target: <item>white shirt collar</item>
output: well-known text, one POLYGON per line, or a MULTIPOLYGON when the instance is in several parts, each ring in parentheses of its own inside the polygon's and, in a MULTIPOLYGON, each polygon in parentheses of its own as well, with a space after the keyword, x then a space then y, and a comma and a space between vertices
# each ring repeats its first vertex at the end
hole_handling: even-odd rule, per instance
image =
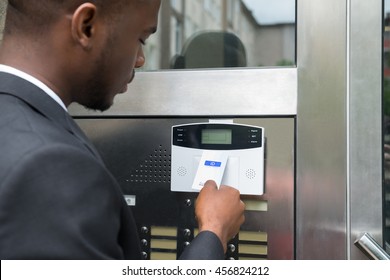
POLYGON ((67 111, 67 109, 65 105, 58 95, 52 90, 42 82, 36 78, 22 71, 12 67, 6 65, 0 64, 0 72, 4 72, 7 73, 12 74, 28 81, 35 85, 41 89, 53 99, 66 111, 67 111))

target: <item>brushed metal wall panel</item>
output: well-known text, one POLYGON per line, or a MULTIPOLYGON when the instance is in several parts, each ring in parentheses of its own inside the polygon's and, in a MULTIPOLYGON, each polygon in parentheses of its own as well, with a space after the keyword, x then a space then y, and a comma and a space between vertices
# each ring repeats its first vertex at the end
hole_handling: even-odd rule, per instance
MULTIPOLYGON (((91 118, 86 119, 75 119, 98 149, 103 159, 119 183, 125 195, 132 195, 136 202, 132 208, 138 226, 179 228, 183 223, 190 224, 195 224, 193 211, 182 211, 185 199, 193 199, 196 194, 179 194, 170 191, 171 142, 171 126, 186 123, 208 122, 208 119, 160 118, 91 118)), ((266 147, 265 194, 261 196, 244 196, 243 200, 250 200, 253 204, 268 202, 267 211, 247 210, 245 214, 246 220, 241 229, 244 232, 258 233, 263 232, 267 235, 266 241, 258 243, 267 246, 267 259, 294 259, 294 197, 295 189, 294 174, 295 118, 237 118, 233 122, 264 127, 267 141, 266 147)), ((241 244, 248 245, 245 238, 241 244)), ((178 241, 178 249, 182 245, 178 241)), ((180 239, 180 233, 176 238, 180 239)), ((260 250, 257 254, 262 255, 260 250)))
POLYGON ((350 68, 349 129, 350 135, 349 139, 350 181, 350 206, 351 212, 350 223, 351 227, 350 252, 351 259, 368 259, 353 243, 365 232, 369 232, 379 244, 383 244, 383 205, 382 186, 383 182, 382 157, 382 41, 382 0, 358 1, 350 1, 350 68))
POLYGON ((297 242, 296 247, 298 259, 345 259, 347 255, 347 245, 346 238, 347 228, 346 195, 347 173, 347 117, 346 113, 347 103, 347 61, 346 57, 347 43, 347 2, 338 0, 298 0, 298 44, 297 48, 298 86, 297 156, 297 242))
MULTIPOLYGON (((134 81, 129 87, 127 93, 116 96, 114 107, 100 115, 104 116, 236 116, 268 116, 272 115, 289 116, 296 116, 297 106, 297 68, 251 69, 242 68, 238 70, 217 70, 146 72, 137 73, 134 81)), ((76 104, 70 107, 70 113, 75 116, 81 116, 96 115, 96 112, 88 111, 76 104)))

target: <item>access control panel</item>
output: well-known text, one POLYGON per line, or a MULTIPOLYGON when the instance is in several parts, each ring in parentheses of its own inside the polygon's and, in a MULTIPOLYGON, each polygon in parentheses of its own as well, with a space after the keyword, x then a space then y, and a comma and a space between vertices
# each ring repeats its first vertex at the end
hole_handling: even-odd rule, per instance
POLYGON ((171 190, 179 192, 190 192, 199 191, 206 180, 211 179, 215 181, 219 184, 228 185, 236 188, 244 195, 262 195, 264 192, 264 128, 261 127, 230 123, 208 123, 197 123, 172 126, 171 184, 171 190))
MULTIPOLYGON (((246 206, 245 221, 236 237, 230 241, 227 247, 226 259, 247 260, 258 260, 269 259, 273 260, 294 259, 294 164, 295 118, 236 118, 229 123, 215 124, 209 123, 209 118, 141 118, 135 117, 105 118, 97 114, 96 118, 81 118, 75 119, 97 148, 107 166, 118 181, 128 204, 132 211, 138 228, 140 245, 145 259, 156 260, 167 260, 179 258, 182 252, 198 233, 198 226, 195 217, 195 205, 198 194, 192 187, 194 178, 186 179, 192 171, 194 177, 204 152, 207 156, 210 151, 228 153, 224 176, 231 175, 235 187, 246 189, 241 180, 255 182, 264 169, 257 165, 264 164, 266 185, 264 195, 243 195, 242 199, 246 206), (192 149, 191 154, 192 159, 188 161, 188 155, 177 153, 182 149, 192 149), (266 163, 262 160, 258 149, 263 147, 266 163), (234 148, 235 145, 242 145, 245 137, 247 147, 234 148), (180 132, 180 128, 189 128, 190 123, 196 125, 180 132), (189 145, 194 142, 194 132, 197 139, 197 144, 189 145), (246 161, 246 157, 252 158, 255 162, 246 161), (234 172, 230 172, 231 165, 235 166, 234 172), (178 178, 188 183, 178 183, 178 178), (172 192, 172 186, 180 190, 172 192), (172 185, 172 173, 175 181, 172 185)), ((261 193, 261 184, 253 183, 254 193, 261 193)), ((210 161, 209 165, 219 166, 217 161, 210 161)))

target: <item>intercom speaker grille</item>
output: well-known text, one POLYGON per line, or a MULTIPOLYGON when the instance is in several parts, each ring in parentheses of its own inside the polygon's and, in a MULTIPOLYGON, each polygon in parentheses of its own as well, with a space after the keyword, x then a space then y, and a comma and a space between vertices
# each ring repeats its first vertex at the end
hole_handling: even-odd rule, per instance
POLYGON ((170 183, 171 156, 165 148, 160 144, 144 161, 144 162, 139 165, 137 169, 132 170, 130 177, 130 182, 141 183, 170 183))
POLYGON ((256 171, 253 169, 250 169, 246 170, 246 176, 247 178, 253 180, 251 179, 255 179, 256 175, 256 171))
POLYGON ((182 177, 186 176, 187 174, 187 169, 183 166, 179 167, 177 170, 177 174, 182 177))

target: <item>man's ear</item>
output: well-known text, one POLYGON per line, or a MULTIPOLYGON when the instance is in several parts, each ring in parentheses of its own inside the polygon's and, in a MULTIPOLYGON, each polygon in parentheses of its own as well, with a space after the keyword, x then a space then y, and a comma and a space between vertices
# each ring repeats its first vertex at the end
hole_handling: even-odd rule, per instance
POLYGON ((92 42, 96 32, 97 8, 94 4, 90 3, 84 3, 77 8, 74 12, 72 17, 71 26, 72 35, 73 39, 85 49, 88 50, 92 48, 92 42))

